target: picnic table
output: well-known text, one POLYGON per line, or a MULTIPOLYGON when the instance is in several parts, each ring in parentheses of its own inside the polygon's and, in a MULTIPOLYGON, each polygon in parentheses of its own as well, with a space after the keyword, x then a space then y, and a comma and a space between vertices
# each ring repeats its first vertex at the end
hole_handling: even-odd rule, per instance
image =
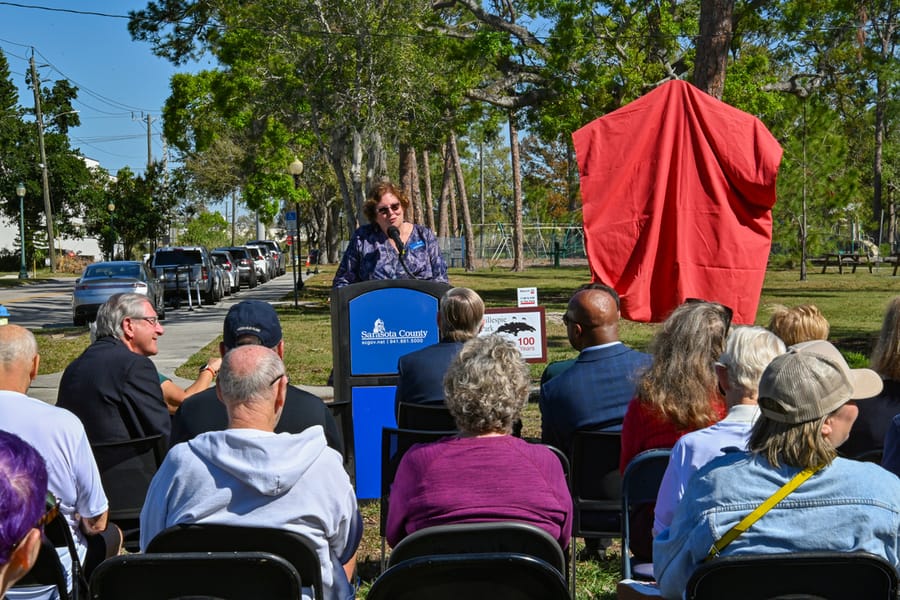
MULTIPOLYGON (((822 273, 824 274, 829 266, 837 266, 839 273, 842 274, 844 266, 852 267, 851 273, 855 273, 858 265, 863 264, 867 266, 870 273, 873 273, 873 265, 867 254, 863 253, 827 253, 821 256, 822 264, 822 273)), ((894 274, 896 274, 897 267, 897 263, 895 262, 894 274)))

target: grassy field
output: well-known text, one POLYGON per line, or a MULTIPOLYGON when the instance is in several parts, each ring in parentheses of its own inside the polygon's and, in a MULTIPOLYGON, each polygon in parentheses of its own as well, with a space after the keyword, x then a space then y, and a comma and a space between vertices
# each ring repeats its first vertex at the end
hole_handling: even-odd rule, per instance
MULTIPOLYGON (((853 366, 865 365, 881 323, 883 311, 889 299, 900 292, 900 279, 890 276, 890 269, 884 268, 875 273, 861 272, 846 274, 810 272, 808 281, 801 282, 797 271, 772 271, 767 274, 756 322, 765 326, 774 304, 815 303, 831 323, 831 341, 844 351, 853 366)), ((512 273, 501 267, 470 273, 455 269, 449 274, 454 285, 470 287, 480 293, 488 306, 515 306, 516 288, 537 286, 539 301, 546 309, 548 350, 548 361, 572 357, 575 353, 569 346, 561 318, 572 290, 591 279, 586 264, 557 268, 538 266, 521 273, 512 273)), ((284 331, 287 369, 293 382, 312 385, 325 385, 331 367, 330 286, 335 266, 322 266, 320 275, 309 280, 302 295, 300 309, 294 309, 292 302, 278 308, 284 331)), ((614 599, 619 567, 618 553, 614 546, 605 561, 580 561, 578 565, 578 599, 614 599)), ((51 333, 37 332, 42 356, 41 373, 61 371, 89 342, 82 329, 51 333)), ((360 572, 364 583, 360 597, 364 599, 369 583, 378 573, 380 542, 378 535, 378 504, 376 500, 362 505, 367 530, 359 552, 360 572)), ((620 334, 624 342, 645 350, 655 329, 654 325, 622 322, 620 334)), ((206 356, 217 353, 218 338, 175 372, 180 376, 192 377, 206 356)), ((525 436, 540 436, 540 418, 536 405, 530 404, 525 415, 525 436)), ((536 384, 545 365, 531 365, 531 372, 536 384)))

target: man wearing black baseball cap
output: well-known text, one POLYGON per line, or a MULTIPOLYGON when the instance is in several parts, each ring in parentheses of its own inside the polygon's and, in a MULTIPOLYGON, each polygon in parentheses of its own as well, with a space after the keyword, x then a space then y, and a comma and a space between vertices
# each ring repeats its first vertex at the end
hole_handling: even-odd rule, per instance
POLYGON ((671 526, 656 537, 653 549, 654 572, 664 598, 681 598, 691 574, 701 563, 721 555, 768 554, 811 551, 867 552, 879 555, 898 568, 898 539, 900 535, 900 479, 877 465, 837 457, 836 448, 846 440, 858 413, 854 401, 872 397, 882 390, 881 378, 871 369, 850 369, 840 352, 830 343, 819 340, 797 344, 768 364, 759 384, 759 418, 753 427, 747 452, 731 452, 710 462, 692 477, 674 515, 671 526), (775 504, 766 510, 762 503, 773 499, 775 504))
MULTIPOLYGON (((223 357, 231 349, 248 344, 264 346, 273 350, 282 359, 284 355, 284 344, 281 327, 276 311, 269 303, 256 300, 246 300, 232 306, 226 316, 223 328, 223 341, 220 345, 220 353, 223 357)), ((341 433, 329 409, 319 397, 288 384, 285 406, 274 432, 300 433, 312 425, 322 425, 328 444, 343 455, 344 449, 341 433)), ((171 446, 191 439, 203 432, 226 429, 228 425, 227 413, 224 406, 218 399, 214 387, 187 398, 175 414, 172 423, 171 446)))

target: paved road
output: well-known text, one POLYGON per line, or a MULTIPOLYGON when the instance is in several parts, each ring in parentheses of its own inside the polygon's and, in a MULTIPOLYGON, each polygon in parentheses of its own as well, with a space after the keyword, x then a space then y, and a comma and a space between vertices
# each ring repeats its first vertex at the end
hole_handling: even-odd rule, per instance
MULTIPOLYGON (((163 323, 165 331, 158 341, 159 353, 152 359, 159 370, 184 387, 191 382, 174 376, 174 371, 193 355, 221 334, 224 317, 231 305, 242 300, 255 299, 276 303, 292 292, 293 277, 289 273, 250 290, 243 290, 239 293, 228 297, 215 306, 195 307, 192 312, 183 307, 177 310, 167 310, 167 318, 163 323)), ((46 283, 31 285, 24 288, 9 288, 0 290, 0 304, 6 305, 11 315, 9 322, 32 328, 71 326, 70 294, 74 280, 51 280, 46 283)), ((61 373, 39 375, 32 384, 29 394, 48 402, 55 403, 61 373)), ((310 391, 327 400, 333 395, 331 388, 307 387, 310 391)))

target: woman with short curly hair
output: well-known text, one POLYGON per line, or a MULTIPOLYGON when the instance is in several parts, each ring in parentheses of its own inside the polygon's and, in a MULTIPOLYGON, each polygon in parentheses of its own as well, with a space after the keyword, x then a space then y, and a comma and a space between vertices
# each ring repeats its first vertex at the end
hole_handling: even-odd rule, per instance
POLYGON ((530 381, 527 367, 515 345, 500 335, 488 335, 467 341, 448 369, 444 382, 446 403, 460 431, 459 435, 428 444, 414 446, 402 459, 392 486, 386 532, 387 541, 393 546, 407 535, 425 527, 455 523, 514 520, 529 523, 547 531, 566 549, 571 535, 572 521, 572 503, 560 460, 548 448, 511 436, 512 429, 527 401, 530 381))

